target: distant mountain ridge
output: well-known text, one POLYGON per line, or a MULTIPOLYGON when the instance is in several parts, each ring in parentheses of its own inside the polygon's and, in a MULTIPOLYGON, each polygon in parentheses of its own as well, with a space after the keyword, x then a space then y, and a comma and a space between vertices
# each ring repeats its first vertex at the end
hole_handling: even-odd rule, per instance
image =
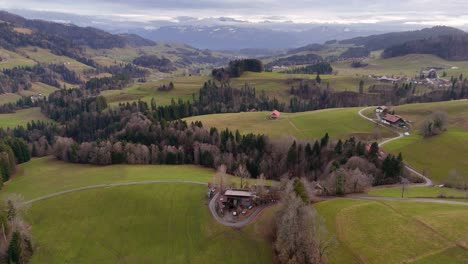
POLYGON ((442 26, 437 26, 435 27, 429 28, 413 31, 395 32, 369 36, 365 37, 358 37, 350 39, 340 41, 341 44, 353 44, 359 46, 363 46, 371 50, 379 50, 384 49, 407 42, 412 41, 447 35, 462 35, 467 33, 457 28, 442 26))
POLYGON ((11 23, 38 31, 42 33, 45 33, 62 37, 71 41, 73 45, 80 46, 88 46, 95 49, 105 48, 124 47, 127 45, 136 47, 141 46, 154 45, 154 42, 133 34, 114 35, 102 30, 90 27, 80 27, 75 25, 50 22, 41 20, 29 20, 17 15, 4 11, 0 11, 0 20, 11 23))

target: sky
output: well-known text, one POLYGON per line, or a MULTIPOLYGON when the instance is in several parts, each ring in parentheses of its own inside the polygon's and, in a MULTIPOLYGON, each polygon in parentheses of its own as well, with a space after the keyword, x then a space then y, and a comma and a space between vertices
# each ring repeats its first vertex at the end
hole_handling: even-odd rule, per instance
POLYGON ((431 1, 427 0, 330 0, 323 1, 311 0, 101 0, 97 1, 85 0, 68 1, 64 0, 0 0, 0 9, 24 9, 38 11, 51 11, 81 15, 100 16, 120 20, 140 21, 167 20, 176 22, 181 20, 185 17, 193 17, 199 19, 214 17, 226 17, 251 22, 273 21, 280 22, 290 21, 298 23, 331 23, 342 24, 365 23, 390 23, 427 26, 436 25, 458 26, 459 27, 468 26, 468 1, 462 0, 431 1))

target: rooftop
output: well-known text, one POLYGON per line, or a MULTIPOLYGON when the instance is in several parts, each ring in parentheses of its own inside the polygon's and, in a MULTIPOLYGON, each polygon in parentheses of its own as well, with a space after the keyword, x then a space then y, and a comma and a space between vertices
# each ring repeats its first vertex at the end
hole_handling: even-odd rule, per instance
POLYGON ((398 116, 389 114, 385 114, 384 119, 392 123, 395 123, 401 120, 402 118, 398 116))
POLYGON ((254 196, 251 192, 247 191, 235 190, 227 190, 225 193, 226 196, 230 196, 245 197, 250 197, 254 196))

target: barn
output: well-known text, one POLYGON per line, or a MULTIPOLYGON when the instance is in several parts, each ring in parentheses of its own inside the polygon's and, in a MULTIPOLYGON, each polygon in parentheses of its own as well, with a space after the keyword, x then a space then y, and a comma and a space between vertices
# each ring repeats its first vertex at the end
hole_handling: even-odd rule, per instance
POLYGON ((280 118, 281 114, 279 111, 275 110, 273 110, 270 115, 271 120, 272 119, 276 119, 280 118))
POLYGON ((391 125, 399 126, 402 127, 406 125, 405 121, 400 117, 396 115, 389 114, 385 114, 383 118, 383 121, 391 125))

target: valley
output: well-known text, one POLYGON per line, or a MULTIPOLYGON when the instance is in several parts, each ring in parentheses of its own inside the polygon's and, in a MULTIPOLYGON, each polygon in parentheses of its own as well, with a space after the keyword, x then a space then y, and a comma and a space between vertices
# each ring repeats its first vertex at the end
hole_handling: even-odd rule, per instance
MULTIPOLYGON (((133 34, 113 34, 103 30, 69 24, 27 19, 0 11, 0 192, 0 220, 4 239, 0 241, 0 259, 13 259, 17 248, 26 261, 21 263, 355 263, 468 263, 468 162, 468 58, 462 45, 468 33, 454 28, 436 26, 431 28, 366 36, 335 40, 286 49, 221 51, 195 48, 186 44, 155 42, 133 34), (432 184, 408 170, 406 166, 429 178, 432 184), (453 41, 439 49, 433 48, 448 39, 453 41), (234 225, 251 215, 240 228, 234 225), (217 221, 216 214, 229 224, 217 221)), ((147 34, 168 29, 148 30, 147 34)))

